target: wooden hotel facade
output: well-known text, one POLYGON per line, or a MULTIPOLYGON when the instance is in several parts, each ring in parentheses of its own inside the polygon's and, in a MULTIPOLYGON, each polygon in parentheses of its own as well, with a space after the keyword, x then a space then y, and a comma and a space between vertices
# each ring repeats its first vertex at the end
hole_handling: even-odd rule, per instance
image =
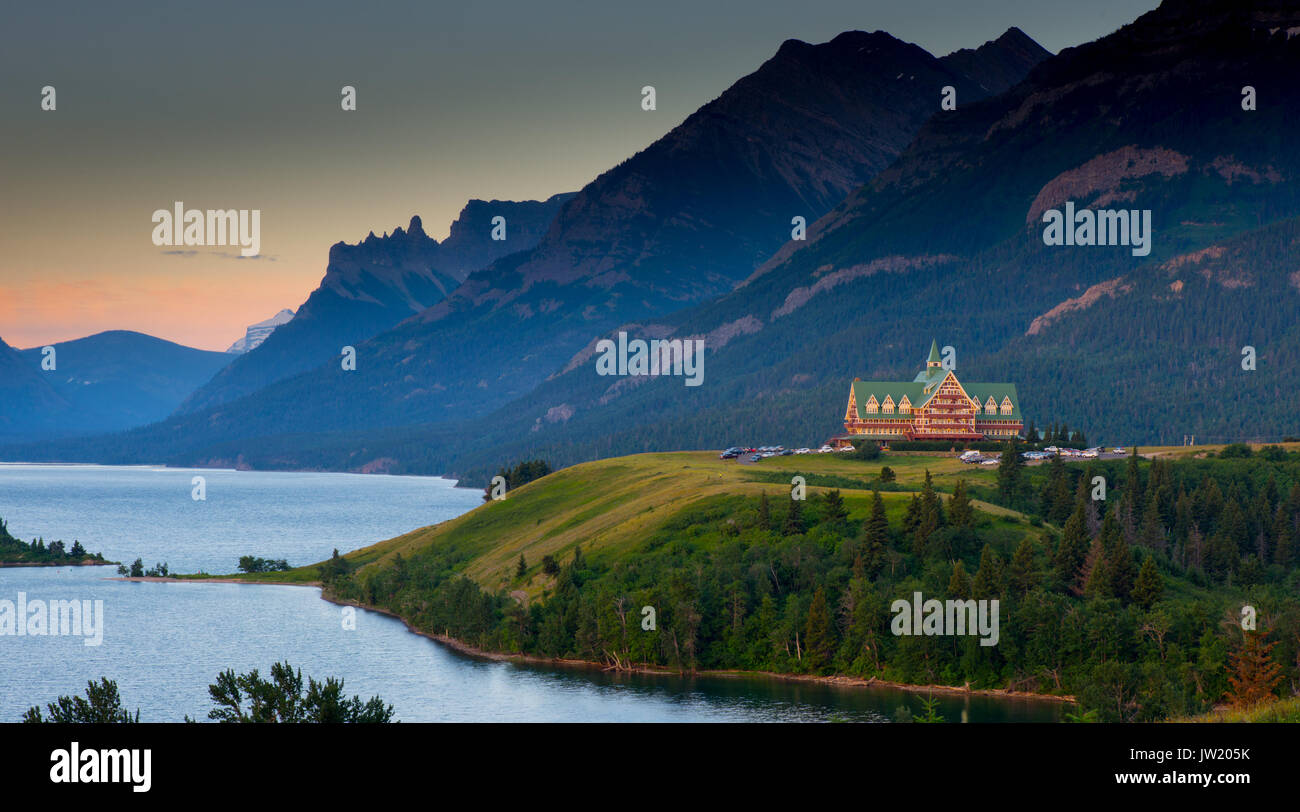
POLYGON ((887 442, 891 440, 1008 440, 1019 435, 1023 428, 1015 384, 1009 383, 961 383, 952 370, 944 369, 936 342, 933 342, 925 367, 911 382, 853 381, 850 389, 844 424, 848 441, 859 438, 887 442))

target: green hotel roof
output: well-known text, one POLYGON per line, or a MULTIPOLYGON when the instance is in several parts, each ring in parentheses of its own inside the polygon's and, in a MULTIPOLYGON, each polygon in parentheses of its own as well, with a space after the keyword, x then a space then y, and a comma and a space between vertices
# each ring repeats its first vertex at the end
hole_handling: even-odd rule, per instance
MULTIPOLYGON (((937 341, 933 341, 926 367, 911 382, 889 381, 855 381, 852 385, 852 391, 860 420, 864 414, 863 406, 871 396, 875 396, 878 403, 883 403, 887 395, 898 405, 905 396, 913 409, 921 408, 929 401, 940 384, 948 375, 948 370, 927 365, 940 362, 937 341)), ((1003 398, 1010 398, 1012 409, 1011 415, 986 415, 981 412, 976 418, 983 420, 1015 421, 1021 418, 1016 387, 1014 383, 965 383, 957 380, 965 391, 983 407, 990 396, 1000 408, 1003 398)), ((910 415, 899 415, 896 411, 893 415, 880 414, 872 415, 872 419, 910 419, 910 415)))

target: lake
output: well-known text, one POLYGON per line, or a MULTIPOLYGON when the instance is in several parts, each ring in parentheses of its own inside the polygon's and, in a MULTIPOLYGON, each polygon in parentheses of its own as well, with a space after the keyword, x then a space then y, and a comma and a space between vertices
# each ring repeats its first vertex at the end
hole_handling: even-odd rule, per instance
MULTIPOLYGON (((320 599, 316 588, 261 585, 122 582, 111 567, 0 568, 0 599, 104 601, 104 629, 100 646, 72 636, 0 636, 0 722, 17 721, 28 707, 83 690, 88 679, 115 678, 128 708, 140 708, 142 721, 182 721, 186 715, 203 720, 210 706, 206 688, 223 669, 268 671, 272 663, 286 659, 306 675, 343 677, 348 694, 381 695, 402 721, 887 721, 901 704, 920 712, 918 696, 885 688, 845 688, 761 678, 701 678, 622 674, 483 661, 460 655, 381 614, 358 610, 354 629, 344 628, 343 608, 320 599)), ((115 561, 167 562, 174 572, 232 572, 241 554, 287 559, 292 566, 312 562, 462 514, 481 502, 481 492, 440 478, 122 467, 0 464, 0 512, 15 537, 75 540, 115 561), (205 477, 206 501, 191 499, 193 476, 205 477)), ((1058 703, 943 695, 938 709, 950 721, 1056 721, 1062 712, 1058 703)))

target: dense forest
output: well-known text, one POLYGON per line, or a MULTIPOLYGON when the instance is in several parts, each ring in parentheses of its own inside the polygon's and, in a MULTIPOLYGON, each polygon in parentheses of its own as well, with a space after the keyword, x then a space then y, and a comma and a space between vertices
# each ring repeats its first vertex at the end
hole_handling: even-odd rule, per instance
POLYGON ((842 491, 823 489, 798 502, 778 485, 758 498, 730 494, 696 501, 650 533, 633 555, 588 555, 579 547, 564 564, 519 561, 514 587, 545 577, 542 598, 524 604, 506 592, 490 593, 459 573, 465 557, 447 544, 353 572, 342 558, 320 568, 328 594, 395 611, 418 627, 489 649, 588 660, 619 669, 650 665, 686 670, 733 668, 816 675, 840 674, 902 682, 1073 694, 1089 719, 1147 721, 1202 712, 1220 703, 1248 704, 1292 692, 1300 681, 1297 647, 1300 621, 1296 540, 1300 537, 1300 453, 1232 445, 1210 459, 1116 461, 1025 467, 1018 454, 1006 454, 996 476, 959 481, 951 494, 940 494, 929 480, 909 495, 892 483, 854 501, 866 508, 849 511, 842 491), (896 636, 890 632, 891 602, 917 591, 937 599, 1000 600, 1001 632, 997 646, 981 646, 974 636, 896 636), (975 499, 1024 513, 1003 516, 978 507, 975 499), (1254 631, 1245 630, 1243 606, 1253 607, 1254 631), (653 607, 653 630, 647 628, 643 607, 653 607))

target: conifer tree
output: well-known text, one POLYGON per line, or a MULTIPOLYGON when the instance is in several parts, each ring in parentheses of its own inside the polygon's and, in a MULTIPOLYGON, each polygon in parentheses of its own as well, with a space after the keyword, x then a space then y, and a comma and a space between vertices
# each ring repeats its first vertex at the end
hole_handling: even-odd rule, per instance
POLYGON ((1124 537, 1113 512, 1109 512, 1103 521, 1100 539, 1104 555, 1111 595, 1125 601, 1129 598, 1137 573, 1137 568, 1133 558, 1132 548, 1124 537))
POLYGON ((1014 553, 1008 567, 1008 588, 1018 597, 1022 597, 1030 591, 1035 585, 1036 577, 1034 567, 1034 555, 1033 544, 1027 535, 1021 540, 1014 553))
POLYGON ((1140 545, 1153 550, 1164 550, 1166 545, 1164 529, 1160 516, 1160 511, 1156 495, 1153 491, 1148 500, 1144 513, 1138 539, 1140 545))
POLYGON ((1048 464, 1048 478, 1040 495, 1040 514, 1050 522, 1058 526, 1069 518, 1074 505, 1064 464, 1059 456, 1052 456, 1048 464))
POLYGON ((765 491, 760 494, 758 513, 758 527, 763 530, 769 530, 771 527, 770 503, 765 491))
POLYGON ((1103 548, 1099 537, 1092 542, 1080 572, 1082 586, 1081 593, 1089 597, 1112 597, 1113 594, 1103 548))
POLYGON ((804 531, 804 524, 802 514, 802 501, 791 498, 782 531, 783 535, 789 536, 802 534, 804 531))
POLYGON ((803 634, 803 664, 810 672, 819 673, 830 665, 836 646, 824 588, 819 587, 814 594, 807 614, 803 634))
POLYGON ((1164 587, 1162 578, 1155 564, 1153 557, 1147 555, 1140 569, 1132 590, 1132 601, 1144 609, 1150 609, 1162 596, 1164 587))
POLYGON ((1285 506, 1279 506, 1274 521, 1273 532, 1274 536, 1273 555, 1274 562, 1285 568, 1290 568, 1294 555, 1294 540, 1295 536, 1290 518, 1287 514, 1285 506))
POLYGON ((990 544, 985 544, 981 553, 980 563, 972 587, 972 595, 977 600, 997 599, 1001 597, 1003 581, 1003 563, 990 544))
POLYGON ((1281 669, 1272 659, 1271 653, 1277 642, 1265 642, 1262 632, 1245 631, 1242 648, 1229 654, 1229 673, 1228 680, 1231 687, 1229 693, 1232 704, 1238 707, 1248 707, 1274 699, 1274 691, 1282 679, 1281 669))
POLYGON ((921 506, 920 498, 919 494, 913 494, 909 502, 903 517, 902 524, 902 529, 905 535, 909 537, 913 537, 920 522, 921 506))
POLYGON ((962 560, 958 559, 953 566, 953 570, 948 582, 947 591, 947 598, 955 600, 966 600, 971 597, 973 585, 962 560))
POLYGON ((884 564, 888 539, 888 524, 882 498, 877 490, 873 495, 871 513, 863 524, 858 547, 858 554, 864 574, 870 576, 876 574, 884 564))
POLYGON ((1023 461, 1020 455, 1018 443, 1013 439, 1007 445, 1001 455, 998 468, 998 487, 1000 495, 1006 500, 1010 501, 1015 498, 1019 490, 1023 466, 1023 461))
POLYGON ((952 526, 960 528, 972 527, 974 515, 966 484, 964 479, 959 479, 954 488, 953 496, 949 503, 949 520, 952 526))
POLYGON ((825 517, 828 522, 838 522, 846 520, 848 516, 847 510, 840 492, 837 488, 825 492, 823 496, 823 501, 825 505, 825 517))
POLYGON ((1085 502, 1081 499, 1076 502, 1074 511, 1066 522, 1053 562, 1056 578, 1061 585, 1079 594, 1087 578, 1087 573, 1081 573, 1091 545, 1085 524, 1085 502))

